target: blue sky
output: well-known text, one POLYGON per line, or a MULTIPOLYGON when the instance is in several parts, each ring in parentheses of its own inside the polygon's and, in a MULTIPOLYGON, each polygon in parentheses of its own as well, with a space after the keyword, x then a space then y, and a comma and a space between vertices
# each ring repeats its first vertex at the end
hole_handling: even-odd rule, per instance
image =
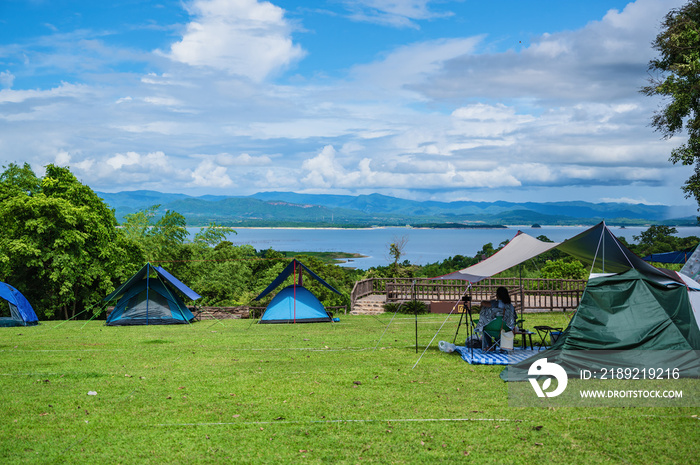
POLYGON ((356 195, 375 192, 420 200, 547 201, 574 200, 658 203, 694 207, 680 189, 691 168, 670 165, 669 150, 683 142, 682 135, 665 142, 649 125, 650 117, 662 102, 638 93, 646 83, 648 62, 656 55, 650 46, 664 15, 683 1, 662 0, 564 2, 557 0, 483 2, 470 0, 320 0, 315 2, 234 0, 137 1, 3 0, 0 4, 0 164, 29 162, 40 175, 48 162, 66 166, 94 190, 109 192, 143 189, 192 194, 244 195, 269 190, 356 195))

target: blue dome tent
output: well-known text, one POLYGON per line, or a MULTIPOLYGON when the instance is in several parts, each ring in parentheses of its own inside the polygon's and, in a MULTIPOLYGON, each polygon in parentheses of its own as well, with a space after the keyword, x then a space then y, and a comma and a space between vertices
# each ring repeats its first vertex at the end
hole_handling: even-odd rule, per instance
POLYGON ((38 319, 31 305, 21 292, 12 286, 8 284, 0 282, 0 306, 5 307, 0 311, 0 315, 10 315, 0 317, 0 327, 25 326, 38 325, 38 319), (9 313, 3 309, 8 307, 9 313))
POLYGON ((141 325, 184 324, 189 323, 194 317, 176 290, 192 300, 196 300, 201 297, 160 266, 155 267, 148 263, 144 267, 120 287, 105 298, 103 302, 108 302, 118 299, 114 309, 107 318, 106 324, 111 326, 134 325, 141 325), (150 275, 155 271, 155 276, 150 275))
POLYGON ((277 324, 288 323, 301 323, 332 322, 331 318, 318 298, 302 285, 301 271, 304 270, 313 278, 333 292, 341 294, 298 260, 294 259, 262 293, 254 299, 260 300, 284 282, 286 278, 293 274, 295 279, 293 284, 282 289, 272 300, 268 305, 259 323, 277 324), (296 279, 298 272, 299 276, 299 284, 296 279))

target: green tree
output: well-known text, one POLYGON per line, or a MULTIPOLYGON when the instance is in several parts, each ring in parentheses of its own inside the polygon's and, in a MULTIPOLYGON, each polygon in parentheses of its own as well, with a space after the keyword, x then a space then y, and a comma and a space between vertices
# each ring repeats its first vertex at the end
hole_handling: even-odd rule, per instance
POLYGON ((194 237, 194 242, 207 245, 213 247, 225 241, 226 241, 228 234, 237 234, 233 228, 220 226, 214 222, 210 222, 206 228, 202 228, 194 237))
POLYGON ((162 261, 183 260, 181 247, 186 241, 189 235, 186 226, 186 220, 184 216, 176 212, 167 210, 157 219, 159 204, 132 214, 125 215, 125 220, 122 226, 127 237, 138 244, 147 260, 152 261, 162 261))
POLYGON ((401 268, 399 264, 399 260, 404 254, 405 249, 408 242, 408 237, 404 236, 400 237, 395 237, 392 243, 389 244, 389 255, 394 259, 390 266, 391 276, 393 277, 397 277, 402 275, 401 268))
POLYGON ((16 186, 18 178, 28 182, 20 189, 16 189, 0 203, 0 278, 11 282, 26 295, 40 316, 51 318, 54 314, 68 319, 86 308, 93 307, 97 312, 101 299, 118 283, 135 271, 134 262, 139 250, 118 231, 114 212, 88 187, 80 183, 67 168, 48 165, 39 185, 34 184, 32 171, 26 164, 19 176, 14 166, 0 176, 4 188, 7 183, 16 186))
POLYGON ((188 270, 177 276, 181 276, 203 297, 197 304, 215 306, 229 306, 244 305, 257 295, 251 287, 253 275, 254 264, 257 257, 255 249, 251 245, 234 246, 230 241, 222 241, 214 247, 205 246, 197 242, 188 243, 183 248, 184 250, 193 249, 197 251, 195 260, 189 262, 188 270))
POLYGON ((560 259, 558 260, 548 260, 542 268, 541 271, 541 277, 545 279, 585 279, 588 273, 579 260, 560 259))
POLYGON ((676 228, 662 225, 652 225, 638 236, 633 236, 633 238, 638 244, 629 245, 630 250, 642 257, 650 254, 670 252, 687 249, 698 244, 700 240, 697 236, 680 237, 674 236, 677 232, 676 228))
POLYGON ((654 73, 649 79, 649 84, 640 90, 648 96, 662 96, 668 98, 668 103, 652 117, 651 125, 668 139, 686 129, 689 140, 671 152, 670 161, 688 166, 694 166, 694 172, 682 187, 687 197, 694 197, 700 207, 700 0, 691 0, 683 6, 672 10, 664 18, 661 31, 651 45, 660 55, 649 62, 649 70, 654 73))
POLYGON ((27 162, 21 167, 13 163, 5 167, 3 172, 0 175, 0 202, 15 196, 23 194, 29 196, 37 194, 41 189, 41 183, 27 162))
POLYGON ((638 243, 635 250, 641 257, 651 253, 661 253, 674 251, 677 243, 677 238, 672 235, 677 233, 676 228, 662 225, 652 225, 647 230, 642 232, 639 236, 634 235, 633 238, 638 243))

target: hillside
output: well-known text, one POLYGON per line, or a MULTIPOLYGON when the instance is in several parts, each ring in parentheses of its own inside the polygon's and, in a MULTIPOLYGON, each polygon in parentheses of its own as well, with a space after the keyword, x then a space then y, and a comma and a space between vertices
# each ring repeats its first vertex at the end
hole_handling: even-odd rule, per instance
POLYGON ((558 225, 591 224, 604 220, 611 224, 628 225, 658 224, 697 225, 692 208, 641 204, 573 202, 519 203, 501 201, 489 202, 458 201, 454 202, 420 201, 403 199, 377 194, 355 196, 302 194, 283 192, 265 192, 247 196, 210 196, 194 197, 183 194, 170 194, 144 190, 113 193, 97 193, 115 210, 118 220, 122 221, 125 215, 159 204, 160 211, 171 210, 181 213, 192 226, 205 225, 211 222, 229 226, 345 227, 356 227, 440 224, 450 223, 472 225, 539 224, 558 225))

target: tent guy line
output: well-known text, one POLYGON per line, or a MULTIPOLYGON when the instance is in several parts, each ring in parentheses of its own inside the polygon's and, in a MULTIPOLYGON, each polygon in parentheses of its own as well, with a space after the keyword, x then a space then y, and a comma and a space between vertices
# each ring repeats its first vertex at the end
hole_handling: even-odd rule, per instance
POLYGON ((528 419, 488 418, 454 418, 432 419, 348 419, 326 420, 290 420, 268 421, 240 422, 217 422, 161 424, 157 424, 152 426, 174 427, 193 426, 219 426, 242 425, 284 424, 306 424, 321 423, 325 424, 340 423, 394 423, 417 422, 477 422, 481 421, 488 422, 516 422, 535 421, 528 419))
MULTIPOLYGON (((538 423, 541 420, 528 418, 527 419, 505 418, 441 418, 437 419, 427 418, 420 418, 416 419, 348 419, 326 420, 290 420, 268 421, 240 422, 212 422, 190 423, 164 423, 152 425, 158 427, 188 427, 192 426, 197 427, 206 426, 265 425, 288 424, 316 424, 320 423, 324 424, 343 423, 399 423, 422 422, 533 422, 538 423)), ((641 418, 662 419, 685 418, 700 419, 691 415, 664 415, 643 414, 626 417, 629 418, 641 418)), ((591 416, 587 417, 573 418, 569 421, 607 420, 619 417, 603 416, 591 416)))
POLYGON ((459 299, 455 303, 452 308, 450 312, 444 320, 440 327, 431 340, 426 346, 423 352, 414 365, 413 364, 412 371, 416 367, 431 345, 444 326, 450 318, 455 310, 458 306, 461 299, 465 297, 472 287, 470 282, 466 287, 465 291, 459 299))
POLYGON ((91 352, 114 351, 123 351, 128 349, 0 349, 0 352, 22 351, 29 352, 91 352))

